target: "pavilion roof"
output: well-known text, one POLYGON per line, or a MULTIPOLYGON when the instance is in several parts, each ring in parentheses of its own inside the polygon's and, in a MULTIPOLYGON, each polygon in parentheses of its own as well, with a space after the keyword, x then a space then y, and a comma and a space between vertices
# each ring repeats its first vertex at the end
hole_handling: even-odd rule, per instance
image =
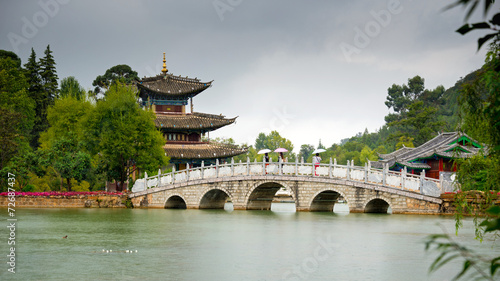
POLYGON ((208 159, 223 158, 230 157, 242 154, 247 152, 247 149, 236 146, 219 144, 217 143, 185 144, 170 144, 166 143, 163 147, 167 155, 168 156, 175 159, 208 159))
POLYGON ((167 97, 178 99, 186 99, 195 96, 212 85, 213 80, 209 82, 202 82, 196 78, 192 78, 177 76, 169 73, 165 73, 152 77, 145 77, 136 83, 139 90, 141 98, 145 99, 147 95, 151 95, 167 97))
POLYGON ((179 115, 173 114, 157 114, 155 121, 156 127, 163 129, 186 130, 197 130, 201 129, 210 130, 214 130, 225 126, 234 123, 237 117, 231 118, 229 119, 222 115, 217 115, 195 112, 191 113, 179 115))
POLYGON ((460 132, 448 132, 446 133, 440 133, 439 135, 418 147, 414 148, 405 147, 388 154, 379 154, 380 160, 371 162, 371 166, 377 168, 382 168, 386 163, 391 167, 397 164, 415 169, 428 169, 432 168, 428 164, 417 162, 420 160, 432 158, 436 156, 442 158, 456 159, 457 158, 468 158, 477 154, 480 149, 478 143, 465 134, 460 132), (470 145, 461 145, 460 142, 465 140, 472 144, 470 145))

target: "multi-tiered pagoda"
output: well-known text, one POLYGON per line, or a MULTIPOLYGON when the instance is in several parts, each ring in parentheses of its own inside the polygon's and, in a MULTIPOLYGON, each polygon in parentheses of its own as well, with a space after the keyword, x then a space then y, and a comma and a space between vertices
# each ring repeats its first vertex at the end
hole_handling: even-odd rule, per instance
POLYGON ((162 74, 152 77, 145 77, 137 83, 139 94, 145 106, 151 107, 156 114, 155 124, 162 132, 166 142, 164 148, 166 155, 170 157, 170 163, 175 164, 177 169, 184 169, 188 162, 190 167, 200 166, 202 161, 207 165, 214 164, 216 160, 225 161, 229 158, 247 152, 245 148, 215 143, 210 143, 207 136, 206 140, 201 139, 205 134, 235 122, 237 117, 228 119, 225 116, 194 112, 192 99, 211 86, 212 82, 202 82, 196 78, 176 76, 168 72, 164 52, 162 74), (190 112, 185 112, 190 100, 190 112))

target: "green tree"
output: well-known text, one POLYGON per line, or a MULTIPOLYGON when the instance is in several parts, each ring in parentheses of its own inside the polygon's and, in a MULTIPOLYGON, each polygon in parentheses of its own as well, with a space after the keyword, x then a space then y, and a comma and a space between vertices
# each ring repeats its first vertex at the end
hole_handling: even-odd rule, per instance
POLYGON ((95 155, 100 168, 107 176, 108 180, 117 180, 120 190, 133 171, 133 166, 145 171, 154 171, 167 164, 168 160, 162 147, 164 143, 163 137, 154 124, 155 116, 153 112, 141 109, 137 102, 137 94, 132 87, 119 83, 115 83, 107 90, 104 100, 97 103, 95 107, 86 117, 83 124, 85 129, 84 138, 90 152, 95 155))
POLYGON ((85 100, 79 100, 72 96, 67 96, 56 100, 54 105, 50 106, 47 111, 47 117, 50 127, 45 131, 41 133, 40 141, 41 143, 41 148, 48 149, 53 146, 53 143, 60 138, 75 138, 76 141, 81 141, 83 138, 83 126, 81 122, 84 119, 85 115, 92 111, 92 104, 85 100))
POLYGON ((58 81, 57 83, 58 78, 56 70, 56 64, 54 58, 50 49, 50 45, 48 45, 44 53, 46 55, 40 59, 40 75, 42 83, 42 88, 45 93, 48 100, 48 105, 53 104, 53 102, 58 96, 58 81))
POLYGON ((359 162, 362 166, 363 165, 369 161, 376 161, 378 160, 378 156, 377 156, 375 151, 371 150, 366 144, 360 152, 359 158, 359 162))
MULTIPOLYGON (((460 184, 460 189, 465 192, 457 194, 458 209, 457 220, 459 226, 462 216, 462 212, 472 214, 477 218, 491 205, 500 189, 500 84, 500 72, 498 71, 500 64, 500 46, 497 44, 492 44, 488 53, 487 60, 476 80, 463 88, 460 102, 463 110, 462 119, 462 129, 468 132, 472 137, 480 142, 485 144, 488 149, 474 157, 455 161, 458 167, 457 174, 457 178, 460 184), (485 202, 480 209, 467 203, 467 191, 475 191, 477 190, 483 192, 485 202)), ((481 231, 476 232, 480 237, 481 231)))
POLYGON ((409 148, 415 147, 413 143, 414 138, 405 136, 400 136, 399 140, 398 138, 398 143, 396 144, 396 148, 394 149, 398 150, 404 147, 411 147, 409 148))
POLYGON ((136 71, 132 70, 130 66, 122 64, 123 65, 117 65, 112 67, 107 70, 104 75, 100 75, 96 77, 92 84, 95 88, 95 93, 100 93, 109 89, 110 85, 111 85, 115 82, 119 82, 127 84, 130 84, 139 79, 138 75, 136 71))
POLYGON ((436 121, 435 113, 437 112, 437 108, 431 107, 425 107, 423 101, 416 101, 410 105, 406 118, 402 119, 402 120, 389 123, 389 126, 398 125, 406 127, 407 136, 410 135, 414 136, 415 142, 417 146, 422 144, 433 137, 433 136, 444 124, 440 121, 436 121))
POLYGON ((284 157, 288 157, 288 161, 295 161, 295 154, 292 152, 294 147, 291 141, 285 138, 280 136, 280 135, 277 131, 273 131, 267 135, 263 133, 259 133, 255 143, 255 149, 258 151, 265 148, 269 149, 273 151, 278 148, 285 148, 290 152, 284 157))
POLYGON ((412 103, 420 97, 424 90, 424 79, 417 75, 417 76, 408 79, 408 85, 404 84, 400 85, 393 84, 388 90, 388 95, 385 103, 388 108, 392 108, 396 114, 403 118, 409 107, 412 103))
POLYGON ((46 120, 46 110, 48 106, 49 102, 47 97, 42 88, 42 83, 40 73, 41 72, 39 63, 36 59, 36 53, 32 47, 30 56, 26 64, 24 65, 25 69, 25 73, 28 84, 28 92, 30 96, 35 102, 35 116, 34 125, 31 134, 30 144, 33 149, 36 149, 39 145, 39 136, 41 132, 45 130, 48 126, 46 120))
POLYGON ((17 67, 17 68, 21 68, 21 59, 16 55, 18 54, 12 53, 14 52, 4 50, 0 50, 0 59, 5 58, 9 58, 13 61, 14 61, 17 67))
POLYGON ((91 156, 82 150, 82 145, 77 141, 76 136, 70 136, 68 137, 63 137, 59 138, 55 141, 50 149, 50 153, 49 153, 54 169, 58 172, 61 177, 66 179, 67 186, 67 190, 71 192, 71 179, 73 178, 79 181, 86 179, 91 169, 91 156))
POLYGON ((325 146, 321 143, 321 139, 320 138, 319 143, 317 147, 317 149, 325 149, 325 146))
MULTIPOLYGON (((500 229, 500 207, 493 204, 499 195, 500 187, 500 57, 500 47, 498 43, 500 39, 500 34, 496 28, 496 33, 487 35, 478 40, 478 49, 488 40, 492 40, 485 64, 475 80, 463 88, 460 102, 462 109, 462 129, 468 129, 472 137, 486 145, 490 149, 474 157, 458 161, 457 177, 461 192, 455 196, 457 212, 456 217, 456 231, 462 226, 461 221, 463 213, 473 214, 476 225, 476 238, 482 239, 483 235, 490 234, 498 237, 500 229), (476 200, 467 197, 470 193, 476 200), (484 218, 480 224, 480 217, 484 218)), ((426 244, 426 249, 433 248, 441 252, 431 266, 429 271, 434 271, 452 260, 463 259, 463 269, 454 277, 454 281, 464 277, 491 280, 497 279, 500 266, 500 257, 487 257, 485 253, 477 254, 457 243, 447 234, 430 235, 426 244)), ((471 5, 466 16, 466 21, 476 8, 480 0, 458 0, 453 6, 461 5, 466 6, 471 5)), ((484 22, 472 25, 465 24, 457 31, 464 34, 471 30, 486 28, 484 22)), ((500 22, 500 14, 496 14, 490 23, 498 27, 500 22)), ((493 0, 485 0, 484 18, 493 2, 493 0)))
POLYGON ((36 61, 36 55, 32 47, 31 54, 25 66, 25 70, 29 85, 28 90, 30 95, 35 102, 36 106, 35 112, 36 112, 35 124, 31 133, 31 139, 30 144, 33 149, 36 149, 40 144, 39 140, 41 132, 45 131, 49 126, 47 119, 47 108, 53 104, 54 100, 57 96, 57 78, 54 59, 49 44, 45 52, 45 57, 41 58, 39 62, 36 61))
POLYGON ((408 79, 408 85, 393 85, 388 91, 386 106, 393 109, 394 113, 388 114, 385 118, 386 124, 394 131, 388 139, 396 139, 402 136, 410 137, 414 137, 416 145, 421 145, 431 138, 438 131, 446 124, 442 121, 439 121, 436 115, 439 106, 442 102, 442 97, 444 93, 444 86, 439 86, 433 90, 427 90, 424 86, 424 79, 419 76, 408 79))
POLYGON ((299 162, 303 157, 304 161, 308 161, 308 159, 314 150, 315 150, 313 145, 307 144, 302 144, 299 152, 298 156, 299 162))
POLYGON ((82 100, 86 98, 86 92, 75 77, 71 76, 64 78, 61 80, 60 91, 60 97, 66 97, 70 96, 75 98, 78 100, 82 100))
POLYGON ((18 62, 13 60, 10 57, 0 58, 0 124, 0 160, 0 170, 6 167, 13 156, 30 151, 29 145, 30 133, 33 127, 35 115, 34 112, 34 101, 28 96, 27 89, 28 85, 25 78, 24 74, 20 68, 18 62))

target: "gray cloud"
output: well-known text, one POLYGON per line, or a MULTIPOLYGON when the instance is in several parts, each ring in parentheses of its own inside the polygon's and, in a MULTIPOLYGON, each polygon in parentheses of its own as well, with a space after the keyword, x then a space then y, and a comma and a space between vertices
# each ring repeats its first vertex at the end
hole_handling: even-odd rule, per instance
POLYGON ((485 51, 476 54, 476 39, 479 35, 461 36, 454 32, 462 23, 463 11, 456 9, 443 12, 442 8, 451 2, 446 0, 434 1, 389 0, 377 1, 265 1, 261 0, 117 1, 40 0, 36 1, 1 1, 0 49, 15 50, 25 63, 32 46, 40 58, 47 44, 51 45, 56 60, 59 77, 75 76, 85 88, 90 88, 94 78, 115 64, 128 64, 142 76, 155 75, 161 68, 162 53, 166 52, 168 69, 175 74, 199 78, 206 81, 215 80, 212 88, 195 98, 195 109, 202 112, 239 116, 237 124, 215 131, 211 136, 230 136, 241 142, 253 142, 259 132, 274 129, 293 141, 297 148, 304 143, 317 144, 320 137, 327 146, 367 128, 372 132, 384 124, 383 117, 389 112, 384 104, 387 88, 394 83, 400 84, 417 74, 425 78, 427 87, 434 88, 441 84, 449 88, 460 77, 481 66, 485 51), (9 33, 22 36, 26 19, 34 25, 34 16, 47 13, 47 22, 16 47, 9 41, 9 33), (370 34, 368 43, 356 46, 356 37, 359 31, 370 34), (58 11, 51 15, 38 3, 58 3, 58 11), (373 15, 387 15, 390 5, 397 5, 398 14, 389 12, 391 18, 385 22, 373 15), (343 42, 358 49, 348 58, 341 48, 343 42), (217 5, 223 5, 227 10, 217 10, 217 5))

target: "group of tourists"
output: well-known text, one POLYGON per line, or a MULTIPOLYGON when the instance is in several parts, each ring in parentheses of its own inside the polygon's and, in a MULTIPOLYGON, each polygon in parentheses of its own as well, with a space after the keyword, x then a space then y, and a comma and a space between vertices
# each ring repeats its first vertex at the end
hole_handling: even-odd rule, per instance
MULTIPOLYGON (((315 175, 317 176, 316 170, 319 166, 322 160, 318 153, 316 153, 312 158, 312 164, 314 165, 315 175)), ((266 168, 269 164, 268 163, 270 162, 269 155, 270 150, 269 152, 264 152, 264 161, 266 164, 266 168)), ((279 152, 279 162, 282 163, 286 162, 286 160, 283 155, 283 152, 279 152)), ((281 164, 281 170, 283 164, 281 164)))

